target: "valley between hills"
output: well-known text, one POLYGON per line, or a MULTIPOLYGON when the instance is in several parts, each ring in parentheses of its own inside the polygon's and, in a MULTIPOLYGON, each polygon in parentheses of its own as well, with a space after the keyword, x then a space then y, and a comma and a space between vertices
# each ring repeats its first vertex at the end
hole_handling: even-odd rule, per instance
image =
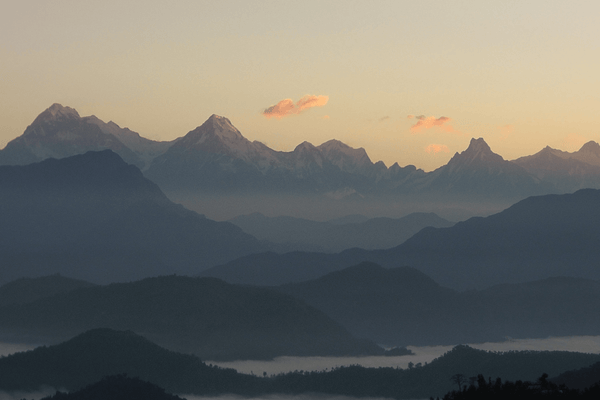
POLYGON ((284 356, 400 356, 411 353, 405 346, 453 345, 518 338, 600 335, 600 145, 591 141, 572 154, 547 147, 534 155, 510 161, 493 152, 483 139, 472 139, 469 147, 434 172, 371 161, 364 149, 354 149, 334 139, 318 146, 303 142, 293 152, 281 152, 244 138, 227 118, 214 115, 198 127, 172 142, 156 142, 93 116, 81 118, 75 109, 55 104, 43 112, 0 153, 0 342, 43 345, 33 350, 0 358, 0 391, 34 391, 45 385, 74 392, 98 381, 133 384, 124 378, 101 378, 126 373, 177 394, 211 395, 229 393, 244 395, 319 393, 359 396, 405 398, 441 396, 453 389, 452 375, 533 381, 547 373, 551 381, 581 390, 600 381, 597 372, 600 349, 590 349, 590 354, 563 352, 529 352, 491 353, 460 346, 427 364, 408 369, 345 367, 329 371, 303 371, 273 376, 254 376, 205 364, 203 360, 266 360, 284 356))

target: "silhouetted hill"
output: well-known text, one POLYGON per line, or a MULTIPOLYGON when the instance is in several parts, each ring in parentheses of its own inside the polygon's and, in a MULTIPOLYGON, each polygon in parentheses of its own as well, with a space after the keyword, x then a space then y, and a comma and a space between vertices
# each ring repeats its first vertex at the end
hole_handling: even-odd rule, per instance
POLYGON ((38 338, 38 342, 60 341, 86 330, 103 327, 137 332, 160 345, 177 351, 192 352, 205 359, 265 359, 280 356, 383 354, 383 350, 371 342, 355 339, 343 328, 321 312, 290 296, 267 289, 237 286, 214 279, 167 276, 145 279, 141 281, 81 289, 38 300, 28 304, 0 307, 0 334, 5 335, 38 338))
POLYGON ((586 189, 572 194, 536 196, 521 201, 501 212, 485 218, 472 218, 448 228, 437 229, 426 228, 399 246, 386 252, 373 252, 366 257, 387 266, 402 264, 414 267, 424 272, 441 284, 457 288, 482 287, 500 283, 537 280, 553 276, 567 276, 600 279, 596 261, 600 255, 599 239, 600 235, 600 190, 586 189))
POLYGON ((315 251, 338 252, 355 247, 366 249, 381 249, 394 247, 400 244, 426 226, 439 227, 448 227, 454 224, 432 213, 413 213, 401 218, 376 218, 354 223, 320 222, 297 218, 283 216, 270 218, 258 213, 254 214, 236 217, 230 221, 258 239, 265 240, 274 243, 287 244, 290 248, 301 251, 311 247, 315 251))
POLYGON ((95 286, 94 284, 84 281, 64 277, 58 274, 36 278, 21 278, 6 284, 0 287, 0 307, 11 304, 23 304, 32 302, 38 299, 77 289, 95 286))
POLYGON ((355 266, 333 272, 314 280, 280 286, 278 290, 296 297, 321 310, 344 326, 356 336, 367 338, 381 344, 398 346, 466 342, 462 336, 449 331, 457 322, 455 317, 461 314, 453 309, 459 304, 458 294, 452 290, 441 287, 430 278, 413 268, 403 267, 388 269, 369 262, 364 262, 355 266))
POLYGON ((589 366, 574 370, 564 372, 550 380, 559 385, 563 384, 569 388, 578 389, 583 389, 588 388, 600 382, 600 361, 589 366))
POLYGON ((353 335, 391 346, 424 345, 502 341, 507 337, 518 338, 535 338, 552 336, 595 335, 600 328, 600 282, 575 278, 560 277, 519 284, 503 284, 480 291, 457 292, 440 286, 421 272, 408 267, 386 269, 372 263, 364 262, 358 265, 334 272, 312 281, 284 285, 277 288, 321 310, 348 329, 353 335))
POLYGON ((0 282, 6 282, 24 276, 40 276, 58 272, 67 276, 97 282, 128 280, 173 272, 188 273, 265 248, 257 240, 231 224, 212 221, 169 201, 156 185, 145 178, 135 166, 126 164, 117 154, 108 150, 100 152, 92 152, 59 160, 51 159, 24 166, 0 166, 0 254, 3 260, 0 282))
POLYGON ((600 280, 600 271, 597 267, 597 261, 600 257, 600 190, 584 189, 573 194, 534 196, 521 201, 501 212, 484 218, 476 217, 447 228, 425 228, 400 245, 391 249, 370 251, 351 248, 338 254, 306 253, 296 252, 283 255, 275 255, 268 253, 250 255, 207 270, 203 274, 221 278, 231 282, 270 285, 314 279, 327 273, 350 266, 362 261, 373 261, 387 268, 402 266, 411 266, 425 273, 441 285, 458 289, 479 288, 501 283, 513 283, 537 280, 555 276, 569 276, 600 280))
POLYGON ((130 331, 116 331, 108 329, 96 329, 81 334, 63 343, 47 347, 39 347, 30 351, 13 354, 0 359, 0 389, 4 391, 21 390, 37 390, 42 386, 49 386, 60 389, 77 390, 108 375, 125 374, 148 381, 174 392, 203 394, 220 393, 228 391, 235 393, 245 389, 254 382, 255 378, 229 370, 208 366, 195 356, 182 354, 167 350, 130 331))

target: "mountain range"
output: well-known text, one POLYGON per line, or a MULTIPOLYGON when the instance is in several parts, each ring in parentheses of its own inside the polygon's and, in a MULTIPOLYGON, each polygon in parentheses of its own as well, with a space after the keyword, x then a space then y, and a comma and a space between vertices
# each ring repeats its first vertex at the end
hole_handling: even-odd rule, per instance
POLYGON ((388 268, 403 266, 411 266, 425 273, 442 285, 456 289, 483 288, 496 284, 525 282, 557 276, 566 276, 593 279, 600 279, 597 261, 600 257, 598 242, 600 235, 600 189, 582 189, 572 194, 533 196, 519 202, 499 213, 486 217, 474 217, 446 228, 424 228, 400 245, 390 249, 376 250, 349 249, 337 254, 294 252, 286 254, 264 253, 248 255, 202 272, 203 276, 215 276, 230 282, 263 285, 276 285, 313 279, 355 264, 361 261, 372 261, 388 268))
POLYGON ((5 341, 23 342, 25 338, 34 343, 56 343, 91 329, 102 328, 133 331, 171 350, 194 354, 206 360, 267 359, 279 356, 315 356, 384 355, 384 349, 365 339, 356 339, 345 329, 322 312, 291 296, 269 289, 232 285, 213 278, 196 278, 177 276, 162 276, 138 281, 66 290, 22 304, 13 303, 0 307, 0 336, 5 341))
POLYGON ((267 246, 230 223, 213 221, 170 201, 155 184, 144 177, 138 168, 125 162, 111 149, 58 159, 50 159, 22 166, 0 166, 0 255, 3 265, 0 275, 0 284, 22 277, 41 276, 56 273, 97 283, 105 283, 143 278, 149 276, 172 273, 188 274, 253 252, 268 250, 267 246))
MULTIPOLYGON (((227 118, 213 115, 200 126, 175 140, 167 142, 151 141, 126 128, 121 128, 113 122, 105 123, 94 116, 80 117, 75 109, 54 104, 38 116, 22 135, 11 141, 0 152, 0 165, 21 165, 39 161, 49 157, 62 158, 93 150, 112 149, 127 162, 137 166, 171 198, 201 213, 232 217, 249 212, 244 206, 250 196, 259 196, 251 212, 274 212, 273 204, 279 196, 319 199, 311 208, 320 206, 335 210, 343 199, 346 214, 372 209, 374 200, 379 201, 377 209, 392 212, 400 200, 403 204, 402 215, 407 214, 406 210, 425 211, 423 203, 452 207, 457 203, 467 203, 472 216, 475 203, 486 203, 497 211, 527 196, 554 193, 564 193, 584 187, 600 188, 600 145, 590 141, 577 152, 569 153, 547 148, 537 154, 509 162, 492 151, 482 138, 473 139, 466 150, 453 156, 448 164, 428 173, 409 165, 402 168, 396 163, 388 168, 381 161, 373 163, 363 148, 355 149, 337 140, 330 140, 318 146, 303 142, 290 152, 276 151, 259 142, 246 139, 227 118), (223 196, 227 197, 231 209, 228 214, 223 209, 223 196)), ((277 212, 284 214, 285 202, 280 199, 277 212)))
POLYGON ((421 346, 464 343, 498 342, 510 338, 536 338, 595 335, 600 327, 600 281, 577 278, 557 277, 524 283, 496 285, 486 289, 460 292, 441 286, 428 276, 410 267, 401 267, 386 269, 374 263, 366 262, 335 272, 313 280, 279 286, 278 290, 293 296, 321 310, 358 337, 364 337, 387 346, 421 346))

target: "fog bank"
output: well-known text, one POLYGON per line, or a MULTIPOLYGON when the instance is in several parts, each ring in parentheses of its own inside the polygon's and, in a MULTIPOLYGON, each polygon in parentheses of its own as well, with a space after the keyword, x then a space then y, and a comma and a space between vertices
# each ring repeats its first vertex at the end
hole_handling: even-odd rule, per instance
MULTIPOLYGON (((343 366, 356 365, 367 367, 392 367, 407 368, 409 363, 416 364, 430 362, 453 348, 455 346, 428 346, 424 347, 406 346, 413 351, 414 355, 388 357, 382 356, 354 357, 278 357, 271 361, 253 360, 247 360, 228 362, 222 362, 206 361, 213 364, 228 368, 233 368, 243 373, 261 375, 265 372, 270 375, 298 370, 311 371, 321 371, 343 366)), ((467 344, 476 349, 492 351, 521 351, 525 350, 540 351, 568 351, 600 354, 600 336, 575 336, 571 337, 553 337, 542 339, 512 339, 504 342, 467 344)))

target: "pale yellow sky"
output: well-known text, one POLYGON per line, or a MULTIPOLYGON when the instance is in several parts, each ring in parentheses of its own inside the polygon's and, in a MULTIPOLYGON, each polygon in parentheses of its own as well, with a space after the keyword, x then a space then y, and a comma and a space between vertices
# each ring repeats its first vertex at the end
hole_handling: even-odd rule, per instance
POLYGON ((259 140, 278 150, 291 150, 305 139, 317 145, 335 137, 354 147, 364 147, 373 161, 415 165, 428 171, 446 163, 454 153, 465 150, 471 137, 483 137, 495 151, 508 160, 534 153, 547 145, 572 152, 589 140, 600 141, 600 3, 593 1, 318 1, 102 1, 7 1, 0 3, 0 147, 21 134, 38 114, 55 102, 77 109, 82 116, 93 114, 154 139, 170 140, 188 133, 214 113, 228 117, 247 139, 259 140), (266 118, 261 112, 287 98, 295 103, 307 95, 328 96, 327 103, 279 118, 266 118), (420 120, 425 127, 410 130, 420 120))

